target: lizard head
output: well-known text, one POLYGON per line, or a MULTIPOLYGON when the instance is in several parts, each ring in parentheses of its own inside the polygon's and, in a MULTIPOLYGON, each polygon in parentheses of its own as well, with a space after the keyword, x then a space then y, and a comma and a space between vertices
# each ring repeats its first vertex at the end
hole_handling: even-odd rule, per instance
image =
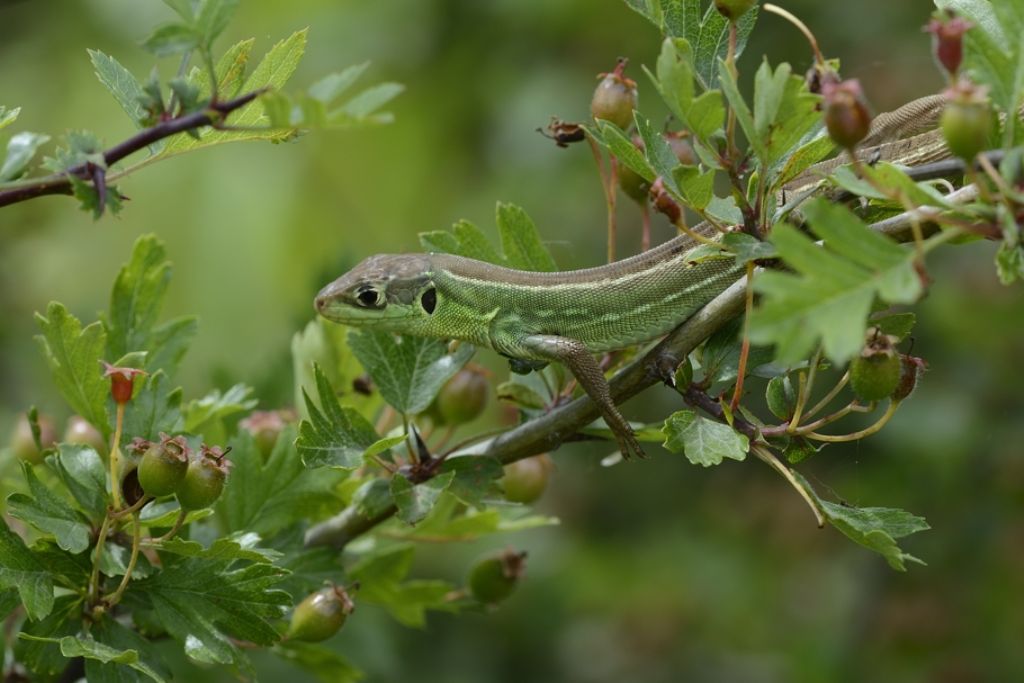
POLYGON ((353 326, 373 326, 379 329, 397 332, 411 332, 430 317, 437 304, 436 290, 432 281, 430 260, 424 254, 402 254, 398 255, 379 255, 367 258, 347 273, 325 287, 318 294, 313 305, 321 315, 330 321, 353 326))

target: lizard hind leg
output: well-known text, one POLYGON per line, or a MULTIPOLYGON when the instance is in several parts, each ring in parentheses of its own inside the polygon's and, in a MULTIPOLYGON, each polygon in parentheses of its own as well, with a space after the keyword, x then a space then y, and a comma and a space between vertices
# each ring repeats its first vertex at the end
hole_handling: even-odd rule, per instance
POLYGON ((597 406, 602 416, 615 436, 618 446, 624 458, 628 459, 633 456, 646 457, 644 452, 632 429, 613 402, 608 384, 599 365, 583 343, 574 339, 553 335, 529 335, 518 342, 529 354, 564 363, 574 375, 578 382, 597 406))

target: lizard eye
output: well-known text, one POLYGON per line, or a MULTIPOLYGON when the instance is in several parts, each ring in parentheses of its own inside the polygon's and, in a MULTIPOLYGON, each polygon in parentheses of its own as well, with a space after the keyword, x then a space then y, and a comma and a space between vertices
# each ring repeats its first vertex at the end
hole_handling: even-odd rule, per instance
POLYGON ((421 297, 421 306, 428 315, 433 313, 437 304, 436 288, 432 287, 424 292, 421 297))
POLYGON ((357 293, 356 297, 359 304, 365 307, 379 307, 381 298, 379 291, 372 289, 363 289, 357 293))

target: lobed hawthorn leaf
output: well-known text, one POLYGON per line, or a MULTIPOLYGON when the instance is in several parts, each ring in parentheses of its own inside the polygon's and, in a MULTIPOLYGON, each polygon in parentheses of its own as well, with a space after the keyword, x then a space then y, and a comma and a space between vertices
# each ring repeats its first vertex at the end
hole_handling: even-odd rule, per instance
POLYGON ((161 370, 146 378, 136 391, 129 408, 124 412, 123 433, 129 440, 134 437, 139 437, 153 441, 158 439, 161 432, 172 434, 182 430, 183 424, 181 409, 182 391, 180 387, 171 389, 166 374, 161 370))
POLYGON ((314 472, 304 466, 295 445, 296 427, 288 426, 280 435, 269 457, 265 460, 249 434, 241 431, 233 441, 231 482, 217 503, 216 509, 226 531, 252 531, 267 537, 298 521, 322 517, 338 508, 340 502, 333 490, 344 477, 343 473, 331 470, 314 472))
POLYGON ((114 58, 98 50, 87 49, 96 77, 111 94, 136 126, 141 128, 143 120, 147 117, 146 109, 143 105, 144 95, 142 87, 134 75, 114 58))
POLYGON ((443 495, 434 507, 430 515, 406 534, 408 538, 415 539, 420 536, 455 541, 469 541, 491 534, 523 530, 560 524, 558 518, 531 514, 526 506, 505 506, 471 510, 465 510, 461 501, 449 491, 443 495))
POLYGON ((751 148, 760 161, 762 166, 766 165, 768 157, 768 151, 765 141, 757 132, 754 116, 742 95, 734 76, 730 71, 723 59, 718 61, 719 80, 722 90, 751 148))
POLYGON ((390 489, 391 497, 398 510, 397 516, 407 524, 414 525, 423 519, 428 515, 442 493, 447 490, 455 476, 455 472, 448 472, 434 477, 418 484, 414 484, 407 478, 399 474, 391 478, 390 489))
POLYGON ((503 252, 510 267, 530 271, 555 271, 557 267, 554 260, 545 246, 535 225, 522 208, 512 204, 498 202, 496 209, 496 221, 503 252))
MULTIPOLYGON (((83 657, 89 660, 94 660, 104 664, 115 664, 128 667, 159 683, 163 683, 166 679, 146 663, 141 661, 138 651, 133 649, 121 650, 102 643, 89 636, 65 636, 60 638, 40 637, 23 633, 18 636, 26 640, 58 644, 62 657, 69 658, 83 657)), ((90 678, 94 682, 97 678, 90 678)))
POLYGON ((356 511, 363 517, 367 519, 373 519, 383 514, 394 506, 391 495, 389 482, 385 479, 379 478, 373 478, 363 483, 353 494, 351 504, 356 511))
POLYGON ((460 500, 468 505, 479 508, 483 506, 484 498, 501 496, 496 482, 504 475, 504 469, 501 463, 495 458, 487 456, 459 456, 446 459, 439 470, 443 474, 449 473, 454 476, 447 490, 460 500))
POLYGON ((617 160, 635 172, 649 182, 653 182, 658 175, 645 155, 643 151, 636 147, 625 133, 614 124, 602 119, 596 122, 597 128, 586 127, 588 134, 609 150, 617 160))
POLYGON ((6 521, 0 519, 0 590, 11 588, 16 589, 30 619, 38 621, 48 616, 54 608, 54 590, 53 575, 34 553, 27 548, 21 538, 9 529, 6 521))
POLYGON ((196 20, 196 29, 200 37, 200 44, 208 51, 214 40, 224 31, 237 8, 240 0, 204 0, 201 5, 196 20))
POLYGON ((351 579, 360 583, 359 601, 382 606, 399 622, 408 626, 422 628, 425 624, 425 610, 430 609, 453 610, 447 598, 454 587, 447 582, 418 580, 403 581, 409 572, 414 554, 414 547, 402 544, 367 554, 353 566, 349 574, 351 579))
POLYGON ((364 674, 343 656, 324 646, 312 643, 306 643, 299 641, 288 641, 276 645, 271 648, 271 652, 281 659, 301 668, 308 672, 320 683, 356 683, 364 678, 364 674))
POLYGON ((663 432, 665 436, 664 448, 672 452, 683 452, 690 462, 706 467, 719 464, 726 458, 743 461, 746 457, 749 446, 749 439, 727 425, 703 417, 692 410, 681 410, 668 417, 665 421, 663 432))
POLYGON ((872 507, 861 508, 831 502, 820 498, 807 481, 799 474, 794 471, 794 475, 815 502, 829 523, 852 540, 882 555, 893 569, 900 571, 906 571, 905 562, 925 563, 919 559, 902 551, 895 540, 930 528, 924 518, 912 514, 904 510, 894 508, 872 507))
POLYGON ((29 524, 45 534, 52 535, 60 548, 74 554, 81 553, 89 547, 91 527, 80 514, 69 506, 67 502, 40 482, 31 466, 23 463, 22 470, 29 487, 29 494, 13 493, 7 497, 7 508, 11 515, 29 524))
POLYGON ((164 57, 191 52, 199 46, 201 37, 192 25, 181 23, 169 23, 157 27, 141 44, 144 49, 158 57, 164 57))
POLYGON ((25 622, 22 626, 13 650, 16 661, 38 676, 56 676, 66 668, 67 662, 61 654, 59 644, 51 640, 74 635, 80 631, 82 606, 80 598, 74 595, 66 595, 56 599, 51 613, 43 619, 25 622))
MULTIPOLYGON (((114 619, 104 619, 92 625, 89 634, 100 644, 122 651, 134 651, 138 653, 138 663, 157 673, 162 679, 171 679, 173 674, 154 645, 136 632, 114 619)), ((103 663, 100 659, 87 658, 85 662, 86 680, 92 683, 136 683, 151 679, 149 674, 133 667, 129 669, 114 662, 103 663)))
POLYGON ((174 319, 158 326, 157 321, 165 299, 173 268, 167 257, 163 242, 154 235, 144 235, 136 240, 130 260, 120 270, 111 292, 109 311, 103 321, 107 334, 107 357, 111 359, 119 358, 131 352, 146 351, 145 371, 153 372, 162 369, 169 374, 173 374, 197 330, 196 318, 190 316, 174 319))
MULTIPOLYGON (((731 382, 738 377, 740 359, 742 348, 742 318, 735 318, 711 335, 701 347, 699 357, 705 380, 714 383, 731 382)), ((752 375, 755 369, 772 361, 774 356, 771 347, 751 345, 748 352, 747 367, 752 375)))
POLYGON ((352 330, 348 338, 350 348, 371 377, 382 396, 390 405, 403 414, 418 414, 428 407, 446 381, 467 363, 475 351, 475 347, 463 343, 450 355, 447 344, 440 340, 417 337, 397 337, 391 333, 368 330, 352 330))
POLYGON ((746 233, 737 232, 724 235, 722 239, 723 246, 735 254, 737 261, 743 262, 777 258, 777 250, 772 243, 758 239, 746 233))
POLYGON ((65 486, 84 511, 95 518, 102 516, 108 506, 106 468, 98 453, 91 446, 63 443, 58 445, 56 454, 47 459, 48 464, 54 469, 65 486))
POLYGON ((508 266, 507 260, 494 248, 480 229, 469 221, 461 220, 453 225, 451 231, 440 231, 424 232, 419 234, 420 243, 426 251, 447 253, 505 266, 508 266))
POLYGON ((95 322, 83 328, 80 321, 68 312, 62 304, 51 301, 44 316, 36 312, 36 321, 42 333, 36 337, 50 368, 56 386, 72 410, 86 419, 107 438, 110 432, 105 403, 109 393, 109 382, 102 377, 100 363, 105 347, 105 332, 100 322, 95 322))
POLYGON ((781 257, 796 273, 764 272, 754 279, 754 289, 764 297, 750 318, 750 340, 758 344, 775 344, 777 359, 783 363, 795 363, 808 355, 820 341, 828 358, 843 364, 861 349, 872 303, 877 298, 889 303, 913 303, 922 291, 921 281, 913 267, 914 253, 904 249, 888 238, 873 231, 847 209, 820 199, 807 204, 804 211, 813 231, 826 242, 823 249, 788 224, 776 225, 771 238, 781 257))
POLYGON ((194 433, 203 433, 205 426, 214 421, 218 421, 235 414, 248 411, 254 408, 258 403, 257 399, 252 398, 253 389, 240 382, 223 392, 215 389, 202 398, 190 401, 184 411, 184 431, 194 433))
POLYGON ((193 659, 204 663, 237 664, 245 661, 231 640, 239 639, 261 645, 270 645, 281 639, 273 624, 292 603, 291 596, 276 587, 287 574, 287 570, 269 563, 262 553, 245 549, 237 541, 221 538, 206 550, 195 550, 193 542, 181 541, 162 548, 163 570, 152 577, 130 583, 129 592, 145 596, 153 605, 156 617, 173 637, 184 645, 185 653, 193 659), (239 558, 250 562, 241 566, 237 564, 239 558))
POLYGON ((12 611, 22 604, 18 594, 17 590, 13 588, 7 588, 0 591, 0 620, 5 621, 12 611))
POLYGON ((0 130, 15 122, 20 114, 20 107, 16 107, 12 109, 8 109, 4 106, 0 104, 0 130))
POLYGON ((51 139, 49 135, 24 131, 13 135, 8 142, 5 156, 0 166, 0 183, 18 179, 24 174, 39 148, 51 139))
POLYGON ((370 385, 364 370, 349 347, 347 327, 329 322, 318 317, 306 325, 305 329, 293 335, 291 347, 293 363, 295 403, 301 417, 306 417, 303 389, 316 396, 316 381, 314 368, 317 364, 345 403, 364 415, 372 415, 384 404, 379 392, 370 385))
POLYGON ((916 322, 916 314, 907 312, 893 314, 872 316, 869 322, 870 325, 878 328, 884 334, 894 336, 902 341, 909 336, 916 322))
POLYGON ((318 364, 313 366, 320 404, 320 409, 303 389, 303 396, 309 417, 300 423, 299 434, 296 444, 298 453, 307 469, 327 466, 350 470, 360 467, 363 463, 363 452, 378 440, 378 436, 372 425, 356 409, 339 405, 334 389, 318 364))

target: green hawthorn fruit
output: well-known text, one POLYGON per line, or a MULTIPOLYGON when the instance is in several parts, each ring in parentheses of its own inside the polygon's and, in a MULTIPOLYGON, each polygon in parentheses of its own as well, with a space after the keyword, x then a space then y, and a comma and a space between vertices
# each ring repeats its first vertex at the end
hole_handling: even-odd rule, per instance
POLYGON ((692 166, 698 164, 698 159, 692 145, 689 140, 690 134, 686 131, 678 131, 674 132, 665 132, 664 137, 678 160, 682 165, 692 166))
POLYGON ((745 14, 757 4, 757 0, 715 0, 715 6, 719 13, 731 21, 736 21, 745 14))
POLYGON ((639 204, 643 204, 647 202, 649 198, 650 182, 627 166, 619 164, 618 168, 617 181, 624 194, 639 204))
POLYGON ((988 146, 988 140, 993 128, 992 111, 989 101, 975 91, 973 95, 962 91, 953 95, 953 99, 947 104, 941 118, 940 127, 951 154, 965 160, 971 160, 988 146))
POLYGON ((827 80, 822 84, 824 102, 824 119, 829 135, 836 144, 845 149, 853 149, 869 134, 871 125, 871 116, 859 82, 855 79, 839 82, 827 80))
POLYGON ((607 120, 625 131, 633 124, 633 113, 637 105, 637 86, 635 81, 624 76, 624 70, 628 60, 620 59, 612 72, 600 74, 601 81, 593 93, 591 104, 591 113, 595 119, 607 120))
POLYGON ((538 500, 545 490, 554 464, 546 453, 536 456, 523 459, 506 465, 504 469, 504 475, 499 482, 503 489, 506 500, 514 502, 528 504, 538 500))
POLYGON ((494 605, 508 598, 514 590, 525 570, 526 553, 508 550, 497 554, 487 556, 477 561, 470 570, 468 582, 470 592, 475 599, 486 605, 494 605))
POLYGON ((208 447, 204 444, 199 455, 191 459, 186 472, 175 491, 180 505, 185 510, 203 509, 213 504, 222 493, 230 464, 219 447, 208 447))
POLYGON ((68 420, 62 442, 89 446, 100 453, 105 452, 107 445, 100 432, 89 422, 79 415, 72 415, 68 420))
POLYGON ((297 605, 293 612, 287 633, 287 639, 311 642, 319 642, 329 638, 339 631, 354 608, 354 604, 343 588, 331 586, 310 594, 297 605))
POLYGON ((183 437, 171 437, 161 433, 161 442, 152 444, 145 452, 138 467, 139 482, 147 494, 154 497, 166 496, 175 492, 186 475, 189 465, 189 449, 183 437))
POLYGON ((880 400, 890 396, 897 387, 900 379, 901 365, 899 358, 891 351, 872 353, 868 356, 861 355, 854 358, 850 365, 850 386, 857 397, 863 401, 870 402, 880 400))
POLYGON ((239 428, 249 432, 253 437, 254 441, 264 460, 268 458, 277 443, 278 437, 285 427, 289 420, 288 411, 276 410, 272 411, 255 411, 238 423, 239 428))
MULTIPOLYGON (((44 456, 44 452, 37 447, 28 418, 27 414, 20 414, 17 418, 11 438, 10 447, 15 456, 21 460, 33 465, 42 463, 44 456)), ((56 433, 53 422, 50 418, 44 415, 38 415, 38 422, 40 433, 40 442, 44 450, 51 447, 56 440, 56 433)))
POLYGON ((459 371, 443 386, 435 400, 436 408, 436 415, 439 424, 460 425, 477 418, 485 408, 489 391, 489 385, 485 371, 478 366, 467 366, 459 371))

